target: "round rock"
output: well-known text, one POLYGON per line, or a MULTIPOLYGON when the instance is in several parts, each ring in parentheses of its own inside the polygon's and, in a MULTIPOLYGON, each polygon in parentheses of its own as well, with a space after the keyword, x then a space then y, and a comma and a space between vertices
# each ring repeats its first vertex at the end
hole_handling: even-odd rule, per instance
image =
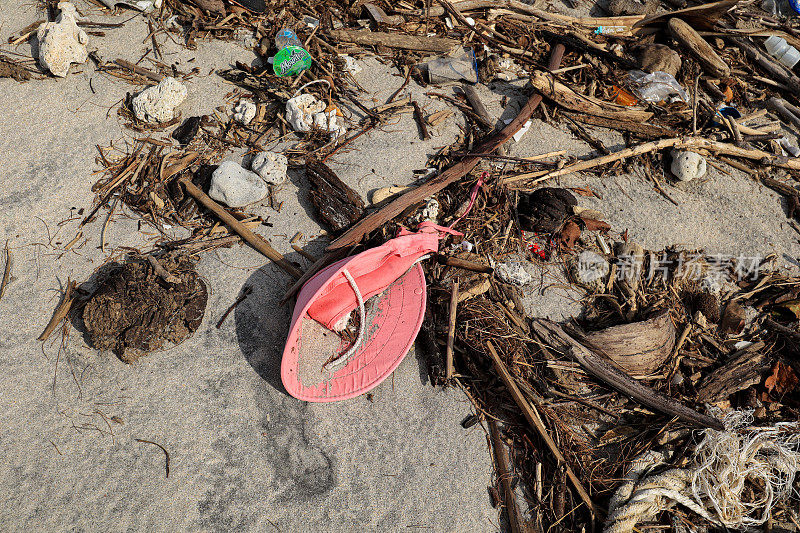
POLYGON ((230 161, 223 161, 213 173, 209 193, 210 197, 231 207, 242 207, 259 201, 267 195, 269 188, 259 175, 243 168, 237 163, 230 161))

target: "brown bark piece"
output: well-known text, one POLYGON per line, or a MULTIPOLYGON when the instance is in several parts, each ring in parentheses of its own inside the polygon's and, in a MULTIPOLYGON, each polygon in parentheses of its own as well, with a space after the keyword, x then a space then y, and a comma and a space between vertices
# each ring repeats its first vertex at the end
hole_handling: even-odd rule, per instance
POLYGON ((727 78, 731 74, 729 66, 714 50, 689 24, 678 18, 671 18, 668 23, 669 28, 671 33, 676 40, 691 53, 709 74, 714 77, 720 77, 727 78))
POLYGON ((770 366, 767 356, 763 351, 764 343, 759 342, 745 349, 737 356, 707 376, 697 386, 697 402, 718 402, 737 392, 759 383, 764 372, 769 370, 770 366))

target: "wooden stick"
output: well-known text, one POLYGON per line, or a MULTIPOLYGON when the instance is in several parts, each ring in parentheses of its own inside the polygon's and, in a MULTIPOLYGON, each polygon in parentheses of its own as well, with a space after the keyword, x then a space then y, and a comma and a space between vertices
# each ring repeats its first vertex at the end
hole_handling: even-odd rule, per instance
POLYGON ((234 231, 256 250, 261 253, 294 278, 298 279, 302 277, 302 273, 290 263, 278 252, 262 237, 251 231, 189 180, 187 176, 180 179, 187 192, 201 204, 212 212, 231 229, 234 231))
POLYGON ((486 131, 492 131, 494 128, 494 121, 483 103, 474 87, 466 83, 462 83, 461 88, 470 106, 473 110, 478 120, 477 121, 479 126, 486 131))
POLYGON ((392 48, 420 51, 434 52, 444 54, 451 52, 461 42, 454 39, 435 37, 428 37, 382 32, 376 32, 368 30, 353 30, 342 29, 338 30, 329 30, 328 34, 336 41, 353 43, 364 46, 382 45, 392 48))
POLYGON ((490 266, 454 257, 441 255, 437 255, 436 258, 437 262, 442 265, 451 266, 475 272, 484 273, 491 273, 495 270, 490 266))
POLYGON ((526 529, 519 511, 511 482, 511 472, 509 466, 508 456, 495 420, 489 419, 488 422, 491 436, 492 446, 494 452, 497 475, 502 487, 506 510, 510 527, 512 533, 525 533, 526 529))
POLYGON ((668 22, 669 29, 673 37, 685 48, 691 53, 700 64, 711 76, 721 78, 726 78, 730 76, 730 67, 698 33, 688 24, 680 18, 671 18, 668 22))
POLYGON ((772 97, 767 102, 767 107, 774 111, 784 119, 789 122, 798 130, 800 130, 800 118, 785 104, 789 103, 780 98, 772 97))
POLYGON ((453 361, 454 349, 454 343, 456 324, 457 310, 459 290, 459 282, 455 279, 452 284, 451 296, 449 308, 449 313, 448 328, 446 350, 446 374, 445 378, 448 382, 453 378, 454 372, 454 365, 453 361))
POLYGON ((598 511, 580 480, 566 461, 563 455, 553 440, 540 417, 536 407, 527 401, 494 348, 491 341, 487 341, 487 347, 491 356, 498 374, 527 420, 540 436, 556 459, 559 465, 564 465, 569 479, 575 488, 583 502, 586 504, 592 515, 593 521, 598 511))
POLYGON ((416 101, 411 101, 414 111, 414 115, 419 127, 422 140, 427 140, 431 138, 430 134, 427 128, 421 109, 416 101))
POLYGON ((50 336, 58 325, 68 314, 74 301, 73 292, 77 286, 77 282, 68 280, 67 287, 61 302, 54 312, 44 331, 42 333, 37 340, 42 341, 46 341, 50 336))

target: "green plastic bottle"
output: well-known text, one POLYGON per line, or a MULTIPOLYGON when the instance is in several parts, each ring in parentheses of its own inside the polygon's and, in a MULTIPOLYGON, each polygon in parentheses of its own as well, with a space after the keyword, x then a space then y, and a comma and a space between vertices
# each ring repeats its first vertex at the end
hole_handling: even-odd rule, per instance
POLYGON ((312 59, 308 51, 303 48, 300 41, 292 30, 288 29, 284 29, 276 35, 275 41, 279 50, 273 59, 273 72, 278 76, 283 77, 295 75, 311 67, 312 63, 312 59))

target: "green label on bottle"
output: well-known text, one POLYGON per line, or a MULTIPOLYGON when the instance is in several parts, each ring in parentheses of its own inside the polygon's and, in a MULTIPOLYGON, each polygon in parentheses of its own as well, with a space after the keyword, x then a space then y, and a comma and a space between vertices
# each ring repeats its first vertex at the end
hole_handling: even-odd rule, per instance
POLYGON ((276 75, 282 77, 295 75, 311 67, 312 59, 308 51, 301 47, 295 46, 287 46, 280 50, 274 58, 273 66, 273 70, 276 75))

